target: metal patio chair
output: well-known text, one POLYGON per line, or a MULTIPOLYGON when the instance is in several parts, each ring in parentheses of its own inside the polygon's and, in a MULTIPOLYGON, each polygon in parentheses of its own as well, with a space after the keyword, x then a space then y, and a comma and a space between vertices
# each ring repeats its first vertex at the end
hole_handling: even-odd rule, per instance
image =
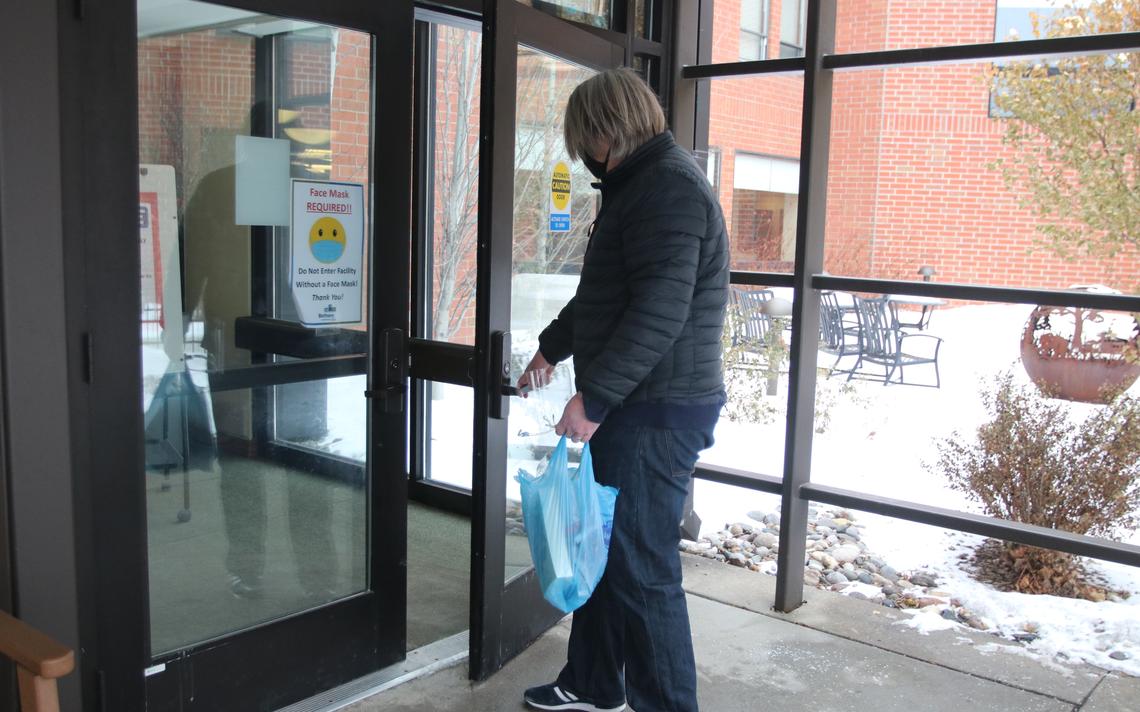
MULTIPOLYGON (((890 384, 897 369, 900 384, 905 384, 904 367, 931 363, 934 367, 936 389, 940 387, 940 376, 938 366, 938 356, 942 338, 928 334, 903 331, 891 312, 889 300, 885 297, 867 299, 855 297, 855 306, 861 329, 861 347, 858 361, 848 376, 849 381, 865 362, 882 366, 884 370, 883 381, 884 385, 890 384), (920 343, 917 339, 924 339, 933 343, 933 352, 925 354, 912 350, 920 343)), ((930 385, 913 383, 909 385, 930 385)))
POLYGON ((843 370, 837 368, 844 357, 859 355, 861 348, 861 328, 854 304, 841 304, 838 293, 831 291, 821 292, 820 321, 820 350, 835 355, 836 359, 828 371, 828 376, 834 373, 849 373, 854 369, 843 370))
POLYGON ((730 304, 735 313, 734 317, 731 321, 732 327, 731 337, 733 346, 742 346, 748 351, 759 354, 765 351, 772 325, 771 318, 764 312, 763 304, 773 298, 773 294, 769 289, 747 290, 732 286, 730 290, 730 304))

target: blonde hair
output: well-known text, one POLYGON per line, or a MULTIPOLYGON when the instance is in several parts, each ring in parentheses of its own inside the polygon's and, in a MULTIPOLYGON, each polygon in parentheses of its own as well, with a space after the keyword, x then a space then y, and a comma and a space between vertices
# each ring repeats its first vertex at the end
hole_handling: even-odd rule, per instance
POLYGON ((666 126, 664 114, 655 94, 636 72, 628 68, 604 70, 577 86, 569 98, 565 112, 564 131, 565 144, 571 160, 591 156, 600 143, 608 141, 610 145, 610 159, 620 161, 645 142, 664 131, 666 126))

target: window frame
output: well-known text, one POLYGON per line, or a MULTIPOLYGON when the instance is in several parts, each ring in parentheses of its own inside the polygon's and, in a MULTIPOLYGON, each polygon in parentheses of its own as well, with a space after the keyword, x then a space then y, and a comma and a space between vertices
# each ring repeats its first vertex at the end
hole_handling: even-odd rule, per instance
POLYGON ((738 54, 741 61, 768 60, 768 42, 771 33, 770 22, 770 15, 771 9, 770 0, 755 0, 759 5, 759 31, 744 27, 744 9, 746 0, 741 0, 740 31, 740 45, 738 54), (758 38, 759 56, 745 56, 743 39, 745 35, 758 38))
POLYGON ((696 26, 700 32, 679 36, 675 51, 682 60, 674 103, 696 118, 682 125, 694 151, 708 150, 710 81, 737 77, 795 75, 804 77, 800 160, 801 168, 794 273, 731 271, 732 285, 794 288, 788 405, 783 472, 765 473, 698 462, 694 477, 781 497, 782 512, 774 610, 790 612, 804 603, 803 559, 806 550, 802 534, 808 522, 809 503, 827 504, 903 520, 1140 567, 1140 549, 1134 545, 811 482, 811 459, 821 292, 830 290, 918 296, 984 302, 1042 304, 1120 311, 1140 311, 1140 295, 1120 295, 960 283, 943 283, 828 275, 823 269, 828 186, 828 155, 831 137, 832 84, 835 73, 954 63, 992 63, 1031 57, 1042 61, 1074 54, 1109 54, 1140 51, 1140 31, 1081 36, 840 53, 835 51, 837 0, 812 0, 807 6, 803 55, 757 62, 712 62, 711 43, 700 42, 713 25, 712 8, 704 4, 680 16, 682 21, 696 26))

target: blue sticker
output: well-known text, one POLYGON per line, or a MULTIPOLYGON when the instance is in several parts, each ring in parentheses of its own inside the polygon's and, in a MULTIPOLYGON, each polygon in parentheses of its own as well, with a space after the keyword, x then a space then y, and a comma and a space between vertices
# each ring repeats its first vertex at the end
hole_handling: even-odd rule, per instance
POLYGON ((568 232, 570 229, 570 215, 565 213, 558 214, 550 213, 549 230, 552 232, 568 232))

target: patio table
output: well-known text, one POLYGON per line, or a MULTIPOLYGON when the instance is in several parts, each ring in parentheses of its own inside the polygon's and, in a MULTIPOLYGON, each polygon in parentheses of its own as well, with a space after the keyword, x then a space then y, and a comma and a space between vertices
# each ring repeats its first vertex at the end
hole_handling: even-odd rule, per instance
POLYGON ((924 330, 929 326, 930 317, 934 309, 947 303, 945 299, 916 295, 900 295, 891 294, 885 295, 892 308, 897 324, 902 327, 924 330), (917 321, 904 322, 898 318, 898 309, 900 307, 917 307, 921 309, 917 321))

